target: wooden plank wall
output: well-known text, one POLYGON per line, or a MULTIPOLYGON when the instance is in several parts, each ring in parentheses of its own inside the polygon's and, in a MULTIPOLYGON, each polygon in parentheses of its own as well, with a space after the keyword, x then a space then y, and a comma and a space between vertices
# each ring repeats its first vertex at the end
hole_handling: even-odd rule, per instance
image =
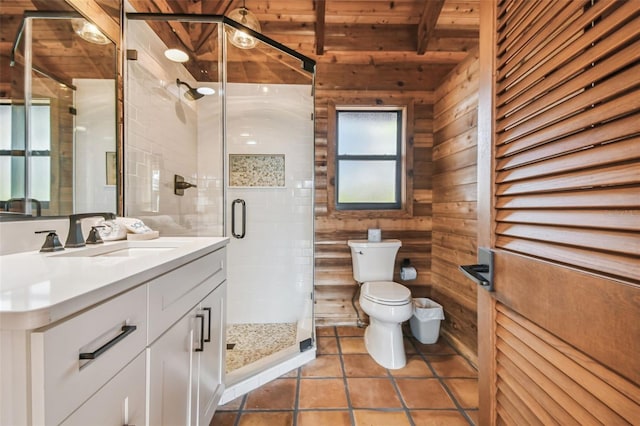
POLYGON ((350 251, 346 240, 367 238, 367 228, 380 228, 384 239, 400 239, 403 244, 397 256, 394 280, 400 282, 399 270, 403 259, 408 258, 419 273, 416 280, 402 283, 411 287, 414 297, 427 296, 431 281, 432 183, 433 107, 435 88, 454 66, 441 67, 437 70, 420 70, 419 55, 412 60, 399 61, 390 55, 387 60, 366 61, 359 57, 356 63, 345 62, 351 58, 332 55, 319 57, 316 78, 316 124, 315 133, 316 153, 315 166, 316 188, 315 236, 316 240, 315 315, 317 325, 356 324, 356 315, 350 301, 357 286, 353 278, 350 251), (410 135, 406 154, 412 161, 408 171, 412 176, 412 185, 407 192, 411 194, 409 214, 402 217, 389 217, 368 211, 360 214, 340 215, 333 211, 331 181, 327 178, 328 162, 335 161, 331 157, 333 138, 328 136, 328 118, 329 104, 341 105, 353 103, 375 105, 408 102, 413 104, 412 136, 410 135))
POLYGON ((475 362, 477 358, 477 308, 476 285, 458 271, 458 265, 477 263, 477 224, 476 220, 477 184, 476 168, 477 162, 477 118, 479 63, 477 49, 470 53, 469 57, 453 70, 436 91, 436 100, 434 108, 433 187, 433 235, 431 271, 431 297, 444 306, 446 320, 441 324, 441 334, 446 336, 457 348, 475 362))

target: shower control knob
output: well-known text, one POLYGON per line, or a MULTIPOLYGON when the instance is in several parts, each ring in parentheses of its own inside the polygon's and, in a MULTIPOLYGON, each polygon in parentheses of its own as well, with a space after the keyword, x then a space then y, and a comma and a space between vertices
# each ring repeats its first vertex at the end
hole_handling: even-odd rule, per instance
POLYGON ((184 190, 186 189, 193 188, 197 188, 197 185, 185 181, 183 176, 178 175, 174 175, 174 194, 176 195, 183 196, 184 194, 184 190))

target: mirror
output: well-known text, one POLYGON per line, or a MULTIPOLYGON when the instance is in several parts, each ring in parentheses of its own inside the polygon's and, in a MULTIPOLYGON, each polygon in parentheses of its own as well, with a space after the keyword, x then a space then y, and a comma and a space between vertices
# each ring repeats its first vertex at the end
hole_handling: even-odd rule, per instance
MULTIPOLYGON (((3 0, 0 4, 0 31, 3 41, 0 62, 0 221, 39 217, 66 216, 73 213, 107 211, 116 212, 118 204, 117 160, 119 155, 117 116, 117 46, 63 0, 46 1, 3 0)), ((102 5, 106 13, 110 13, 116 21, 119 17, 119 3, 107 0, 102 5)))

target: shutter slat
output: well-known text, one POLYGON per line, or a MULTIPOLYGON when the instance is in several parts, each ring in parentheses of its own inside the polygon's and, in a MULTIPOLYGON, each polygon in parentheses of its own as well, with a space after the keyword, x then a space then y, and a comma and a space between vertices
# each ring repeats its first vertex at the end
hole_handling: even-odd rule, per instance
POLYGON ((523 196, 504 196, 499 198, 496 203, 496 209, 537 209, 552 208, 556 209, 565 208, 580 208, 584 209, 591 208, 597 209, 608 208, 636 208, 640 207, 640 189, 634 187, 622 188, 613 187, 613 188, 593 190, 584 190, 556 193, 527 195, 523 196))
POLYGON ((507 385, 518 398, 521 406, 526 407, 527 415, 527 424, 552 425, 557 425, 558 423, 553 421, 552 417, 538 401, 539 395, 532 395, 532 387, 525 387, 525 382, 518 379, 525 376, 522 372, 516 369, 508 369, 499 364, 496 371, 498 377, 507 385))
MULTIPOLYGON (((624 21, 638 14, 640 9, 640 2, 628 2, 624 3, 610 2, 598 2, 579 19, 572 23, 571 28, 567 28, 564 36, 579 34, 577 38, 566 45, 568 39, 558 38, 555 43, 542 50, 528 61, 527 67, 523 66, 521 71, 513 74, 498 83, 497 91, 500 99, 498 106, 509 102, 521 94, 529 91, 536 83, 541 81, 553 71, 568 63, 581 52, 606 35, 616 29, 620 21, 624 21), (588 31, 584 31, 585 27, 604 12, 617 5, 620 7, 588 31)), ((638 34, 636 29, 632 34, 638 34)), ((629 28, 638 28, 634 25, 629 28)))
MULTIPOLYGON (((629 68, 617 75, 615 79, 605 81, 606 84, 599 84, 587 90, 582 90, 583 84, 575 88, 582 92, 570 98, 566 98, 551 108, 542 113, 523 121, 501 133, 500 138, 500 144, 509 143, 523 136, 539 131, 556 122, 566 121, 586 110, 592 105, 601 103, 632 90, 640 84, 638 77, 640 73, 640 63, 635 66, 629 68)), ((602 75, 615 71, 615 69, 609 71, 603 70, 602 75)), ((602 67, 611 68, 608 63, 602 67)), ((637 90, 634 96, 640 96, 637 90)), ((571 87, 571 83, 567 83, 567 87, 571 87)))
POLYGON ((525 164, 548 159, 592 146, 598 143, 606 143, 622 139, 630 135, 640 133, 640 116, 637 114, 617 120, 609 122, 569 136, 556 143, 552 143, 539 146, 502 159, 498 160, 496 166, 496 170, 503 170, 513 168, 525 164))
MULTIPOLYGON (((516 153, 548 142, 553 141, 574 133, 611 120, 628 113, 640 109, 640 91, 635 91, 608 102, 596 106, 579 115, 563 121, 551 125, 536 132, 523 137, 506 145, 500 144, 497 151, 498 157, 502 157, 516 153)), ((502 135, 498 135, 499 140, 502 135)))
POLYGON ((584 2, 572 1, 574 2, 558 2, 548 7, 549 3, 542 1, 536 3, 537 7, 545 6, 546 10, 539 15, 534 11, 527 11, 531 22, 526 31, 509 50, 509 56, 503 55, 504 51, 498 52, 498 57, 502 59, 508 58, 509 62, 500 59, 497 64, 498 74, 497 79, 501 80, 511 72, 517 66, 526 60, 526 56, 531 56, 546 45, 553 38, 549 36, 564 27, 575 18, 576 13, 580 11, 584 8, 584 2))
POLYGON ((640 418, 640 405, 638 405, 638 386, 629 386, 617 373, 597 367, 594 372, 591 367, 595 362, 553 335, 522 317, 509 311, 508 308, 498 305, 498 311, 497 320, 499 328, 503 328, 516 338, 510 341, 529 359, 541 362, 541 367, 550 364, 559 371, 558 377, 567 376, 577 385, 568 384, 566 391, 580 404, 588 409, 591 414, 604 424, 620 424, 640 418), (613 385, 618 384, 623 385, 625 392, 613 385))
POLYGON ((500 32, 500 36, 498 43, 501 48, 497 54, 500 55, 507 49, 510 43, 512 43, 511 36, 516 28, 525 17, 528 11, 526 6, 525 8, 522 2, 515 1, 510 4, 506 10, 503 12, 498 20, 498 28, 504 29, 504 24, 508 22, 510 25, 507 31, 500 32))
MULTIPOLYGON (((557 385, 528 361, 531 355, 523 356, 516 350, 509 345, 515 337, 502 328, 497 328, 497 334, 499 338, 497 344, 497 349, 504 357, 498 356, 498 363, 513 374, 519 381, 524 383, 526 389, 535 389, 536 399, 542 403, 556 421, 547 424, 575 425, 577 426, 596 421, 585 409, 569 396, 557 385), (572 412, 575 418, 570 415, 567 411, 572 412)), ((564 376, 559 370, 560 377, 564 376)))
MULTIPOLYGON (((600 43, 597 47, 588 51, 574 62, 578 62, 570 75, 575 75, 570 79, 567 72, 563 72, 561 76, 555 73, 547 78, 536 88, 536 92, 531 94, 526 98, 516 100, 498 109, 497 116, 498 121, 510 114, 509 120, 501 120, 495 129, 500 132, 504 131, 507 125, 511 126, 515 123, 519 123, 551 107, 571 95, 582 91, 593 82, 599 79, 609 70, 619 70, 640 59, 640 43, 634 43, 606 58, 605 62, 599 62, 582 73, 584 66, 578 67, 586 59, 590 63, 601 59, 594 57, 596 48, 606 54, 604 43, 600 43), (556 82, 564 82, 558 86, 556 82), (552 91, 548 89, 555 86, 552 91)), ((608 44, 616 44, 611 48, 618 48, 617 43, 612 42, 608 44)), ((640 18, 637 23, 640 25, 640 18)), ((564 71, 569 67, 564 67, 564 71)))
POLYGON ((636 256, 625 256, 613 254, 597 252, 591 249, 587 250, 574 247, 543 243, 543 242, 506 237, 498 237, 496 241, 496 247, 536 257, 558 263, 576 266, 589 271, 596 271, 600 274, 606 274, 629 279, 640 281, 640 266, 636 256))
POLYGON ((496 176, 496 182, 501 183, 509 182, 524 179, 544 176, 550 174, 566 173, 583 169, 602 166, 627 161, 640 159, 640 136, 630 139, 586 149, 570 154, 539 162, 509 170, 499 172, 496 176))
POLYGON ((585 228, 612 229, 640 232, 640 210, 591 210, 587 211, 575 210, 505 210, 498 211, 495 219, 500 222, 507 223, 539 224, 569 226, 585 228))
POLYGON ((575 228, 556 226, 538 226, 523 224, 517 224, 499 223, 496 228, 496 234, 510 237, 541 241, 548 243, 553 243, 569 245, 578 248, 586 248, 624 254, 640 253, 640 238, 632 233, 626 232, 618 232, 610 230, 596 230, 585 228, 575 228))
POLYGON ((540 192, 552 192, 602 186, 608 186, 634 184, 636 185, 640 184, 640 163, 633 164, 625 164, 602 168, 597 170, 584 170, 557 176, 552 176, 535 179, 531 179, 512 183, 499 184, 496 193, 499 195, 510 195, 540 192))

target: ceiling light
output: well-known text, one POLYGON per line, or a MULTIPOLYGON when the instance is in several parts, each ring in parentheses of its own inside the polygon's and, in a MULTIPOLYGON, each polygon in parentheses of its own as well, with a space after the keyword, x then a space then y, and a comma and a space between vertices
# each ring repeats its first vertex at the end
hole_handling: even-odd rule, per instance
POLYGON ((86 20, 82 18, 76 18, 71 20, 72 27, 75 33, 79 36, 86 41, 96 44, 104 45, 112 42, 99 30, 95 24, 91 23, 86 20))
POLYGON ((195 90, 199 93, 203 95, 211 95, 215 94, 215 90, 213 88, 207 87, 199 87, 195 90))
MULTIPOLYGON (((243 6, 230 12, 228 16, 231 19, 254 31, 259 32, 262 30, 259 22, 255 15, 246 8, 243 1, 243 6)), ((243 29, 229 28, 228 34, 230 43, 239 48, 244 49, 250 49, 256 46, 258 42, 258 40, 251 36, 243 29)))
POLYGON ((188 61, 189 57, 187 53, 179 49, 173 48, 165 50, 164 55, 170 60, 174 62, 183 63, 188 61))

